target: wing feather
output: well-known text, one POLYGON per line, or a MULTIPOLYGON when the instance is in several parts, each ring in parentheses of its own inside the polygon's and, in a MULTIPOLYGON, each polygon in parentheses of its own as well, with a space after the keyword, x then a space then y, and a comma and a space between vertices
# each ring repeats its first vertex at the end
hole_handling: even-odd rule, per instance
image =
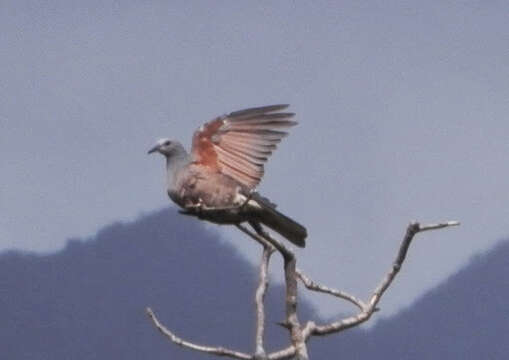
POLYGON ((249 152, 242 148, 237 147, 226 144, 222 144, 222 148, 227 151, 238 156, 244 157, 248 160, 253 163, 262 165, 264 162, 268 160, 268 155, 271 155, 265 153, 265 154, 258 152, 253 151, 249 152))
POLYGON ((270 105, 272 106, 257 107, 233 112, 227 115, 219 117, 205 124, 195 132, 193 137, 192 154, 194 162, 221 172, 233 178, 249 189, 256 187, 264 175, 264 164, 276 148, 278 143, 288 134, 285 130, 297 124, 293 119, 294 113, 280 111, 286 109, 289 105, 270 105))
POLYGON ((220 147, 215 147, 215 149, 218 153, 219 157, 226 162, 239 169, 248 173, 258 174, 260 170, 260 164, 253 163, 245 158, 232 153, 225 150, 220 147))
POLYGON ((287 104, 279 104, 275 105, 272 105, 260 107, 249 108, 237 111, 231 112, 228 116, 232 119, 237 119, 242 118, 247 116, 262 115, 269 113, 286 109, 289 105, 287 104))

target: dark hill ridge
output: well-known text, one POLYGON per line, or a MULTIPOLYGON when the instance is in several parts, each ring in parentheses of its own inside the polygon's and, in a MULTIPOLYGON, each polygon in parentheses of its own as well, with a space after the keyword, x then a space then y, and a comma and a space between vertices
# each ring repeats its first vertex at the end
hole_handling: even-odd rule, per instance
POLYGON ((423 296, 410 307, 393 317, 381 321, 369 331, 355 330, 344 334, 338 341, 338 349, 350 359, 468 359, 502 359, 509 359, 509 242, 505 241, 500 243, 491 251, 473 258, 468 265, 440 285, 423 296))
MULTIPOLYGON (((0 256, 0 347, 3 359, 142 359, 192 359, 205 357, 172 345, 158 333, 149 322, 143 310, 150 305, 162 320, 179 335, 206 344, 229 345, 248 352, 253 348, 254 314, 253 296, 257 279, 257 270, 246 263, 233 247, 220 240, 216 232, 205 229, 198 221, 179 215, 173 210, 163 210, 127 224, 114 224, 100 231, 93 239, 86 241, 71 240, 61 252, 46 256, 9 252, 0 256)), ((274 286, 268 295, 269 321, 274 323, 283 319, 283 293, 281 288, 274 286)), ((286 330, 273 325, 269 328, 272 344, 286 343, 286 330)))
MULTIPOLYGON (((0 348, 3 359, 15 360, 122 359, 205 359, 213 357, 181 349, 167 341, 154 329, 145 316, 144 308, 151 305, 161 320, 180 335, 194 341, 215 345, 229 345, 244 351, 251 351, 254 326, 253 297, 257 276, 256 269, 245 262, 232 246, 220 240, 216 232, 204 228, 198 221, 181 216, 168 209, 144 216, 132 223, 110 225, 88 241, 72 240, 61 252, 44 256, 11 252, 0 254, 0 348)), ((350 330, 338 335, 312 340, 310 344, 311 359, 324 359, 506 359, 509 352, 507 337, 509 330, 509 279, 509 242, 504 242, 488 253, 478 256, 466 267, 396 316, 382 321, 369 330, 350 330)), ((283 319, 283 289, 272 284, 267 299, 269 329, 267 336, 272 348, 278 344, 287 344, 287 332, 273 324, 283 319)), ((301 303, 302 319, 313 312, 305 303, 301 303)))

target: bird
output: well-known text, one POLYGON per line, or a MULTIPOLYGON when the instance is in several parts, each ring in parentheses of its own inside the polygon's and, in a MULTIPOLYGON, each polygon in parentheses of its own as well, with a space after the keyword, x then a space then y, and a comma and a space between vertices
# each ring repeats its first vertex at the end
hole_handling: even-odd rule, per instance
POLYGON ((264 174, 264 165, 283 138, 288 135, 287 129, 297 124, 293 119, 294 113, 282 111, 289 107, 286 103, 245 109, 219 116, 204 124, 193 133, 191 150, 189 154, 179 141, 164 138, 157 141, 147 154, 160 153, 166 158, 167 182, 167 193, 171 200, 181 208, 179 212, 218 224, 239 224, 247 222, 261 235, 263 234, 261 224, 273 230, 298 247, 304 247, 307 234, 306 228, 291 218, 276 210, 276 204, 259 194, 256 189, 264 174))

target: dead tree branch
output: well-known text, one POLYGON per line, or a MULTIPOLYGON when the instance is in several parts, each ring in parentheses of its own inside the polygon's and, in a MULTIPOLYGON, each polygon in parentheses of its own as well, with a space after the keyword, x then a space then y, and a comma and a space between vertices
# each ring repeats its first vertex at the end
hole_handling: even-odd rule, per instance
POLYGON ((275 251, 275 248, 269 244, 263 246, 263 250, 259 270, 259 283, 255 295, 256 317, 255 353, 255 359, 259 360, 263 360, 267 359, 264 344, 265 318, 264 300, 268 284, 268 267, 271 254, 275 251))
POLYGON ((267 232, 260 227, 255 227, 256 233, 249 230, 242 225, 236 225, 239 229, 254 239, 261 238, 273 245, 281 254, 284 260, 284 269, 286 289, 285 303, 286 307, 286 317, 284 326, 289 329, 291 342, 295 352, 296 359, 301 360, 307 360, 308 358, 306 342, 302 332, 301 325, 298 319, 297 310, 297 285, 296 258, 293 252, 281 242, 273 237, 267 232))
POLYGON ((459 225, 459 222, 453 221, 443 223, 421 226, 418 222, 413 222, 408 225, 404 238, 400 246, 397 256, 388 272, 376 288, 368 302, 363 306, 358 314, 338 321, 323 325, 318 325, 313 322, 307 323, 304 329, 306 339, 313 335, 317 335, 321 336, 339 332, 346 329, 356 326, 368 320, 377 309, 376 307, 384 293, 391 284, 398 272, 399 272, 406 257, 407 252, 414 237, 417 233, 429 230, 439 229, 447 227, 459 225))
POLYGON ((296 257, 292 250, 258 226, 252 224, 255 232, 242 225, 236 225, 240 230, 262 245, 263 249, 259 270, 259 283, 255 294, 256 318, 255 353, 252 355, 219 347, 214 347, 199 345, 183 340, 174 334, 160 323, 151 309, 147 307, 147 313, 158 330, 170 340, 178 345, 195 350, 220 356, 225 356, 237 359, 268 360, 277 360, 294 358, 300 360, 309 360, 306 342, 313 336, 323 336, 339 332, 358 325, 368 320, 378 310, 377 306, 381 298, 399 272, 406 257, 410 245, 417 233, 459 225, 456 221, 421 226, 418 222, 413 222, 408 225, 406 232, 395 259, 390 269, 373 292, 369 300, 365 302, 350 294, 318 283, 312 280, 296 267, 296 257), (264 299, 268 284, 268 269, 270 256, 276 250, 283 256, 286 291, 285 297, 286 313, 285 321, 282 325, 289 330, 291 345, 283 349, 267 354, 264 347, 265 314, 264 307, 264 299), (328 294, 349 302, 358 308, 359 312, 352 316, 325 324, 318 324, 312 321, 307 322, 304 327, 300 323, 297 314, 297 283, 299 279, 309 290, 328 294))
POLYGON ((298 277, 306 287, 309 290, 323 293, 331 295, 342 299, 348 301, 362 310, 367 306, 361 301, 363 300, 358 299, 354 296, 347 293, 343 291, 337 290, 317 283, 304 274, 302 272, 300 269, 297 269, 296 273, 298 277))
POLYGON ((170 340, 176 344, 180 346, 194 350, 212 354, 220 356, 226 356, 237 359, 244 359, 248 360, 253 359, 253 356, 241 352, 228 349, 221 347, 215 347, 199 345, 182 339, 177 336, 163 325, 160 322, 150 307, 146 309, 147 314, 153 323, 160 332, 170 340))

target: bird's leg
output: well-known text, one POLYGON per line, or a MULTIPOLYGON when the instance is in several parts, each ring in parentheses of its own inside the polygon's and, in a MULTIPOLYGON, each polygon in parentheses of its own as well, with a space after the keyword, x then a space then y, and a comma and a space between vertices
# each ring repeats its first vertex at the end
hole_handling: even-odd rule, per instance
POLYGON ((202 198, 198 198, 198 202, 194 203, 189 202, 191 203, 185 205, 184 209, 179 210, 179 213, 185 215, 189 215, 196 216, 200 217, 200 213, 201 214, 204 207, 202 198))
POLYGON ((197 203, 193 205, 199 219, 203 219, 203 212, 204 204, 202 198, 198 198, 198 202, 197 203))
POLYGON ((235 205, 235 206, 217 207, 206 207, 202 209, 205 211, 212 211, 210 212, 219 211, 224 211, 238 209, 242 206, 235 205))
MULTIPOLYGON (((240 210, 241 209, 248 204, 248 203, 251 199, 252 195, 251 194, 251 192, 242 203, 238 206, 240 210)), ((251 226, 253 226, 252 223, 251 226)))
POLYGON ((200 197, 197 202, 189 205, 185 207, 185 210, 181 211, 182 214, 195 216, 201 219, 205 219, 205 215, 209 216, 212 215, 218 215, 222 213, 240 209, 245 204, 238 205, 219 207, 208 207, 200 197))
POLYGON ((239 205, 228 206, 218 207, 209 207, 205 205, 199 207, 202 212, 214 212, 227 211, 231 210, 240 209, 240 208, 245 205, 243 204, 239 205))

